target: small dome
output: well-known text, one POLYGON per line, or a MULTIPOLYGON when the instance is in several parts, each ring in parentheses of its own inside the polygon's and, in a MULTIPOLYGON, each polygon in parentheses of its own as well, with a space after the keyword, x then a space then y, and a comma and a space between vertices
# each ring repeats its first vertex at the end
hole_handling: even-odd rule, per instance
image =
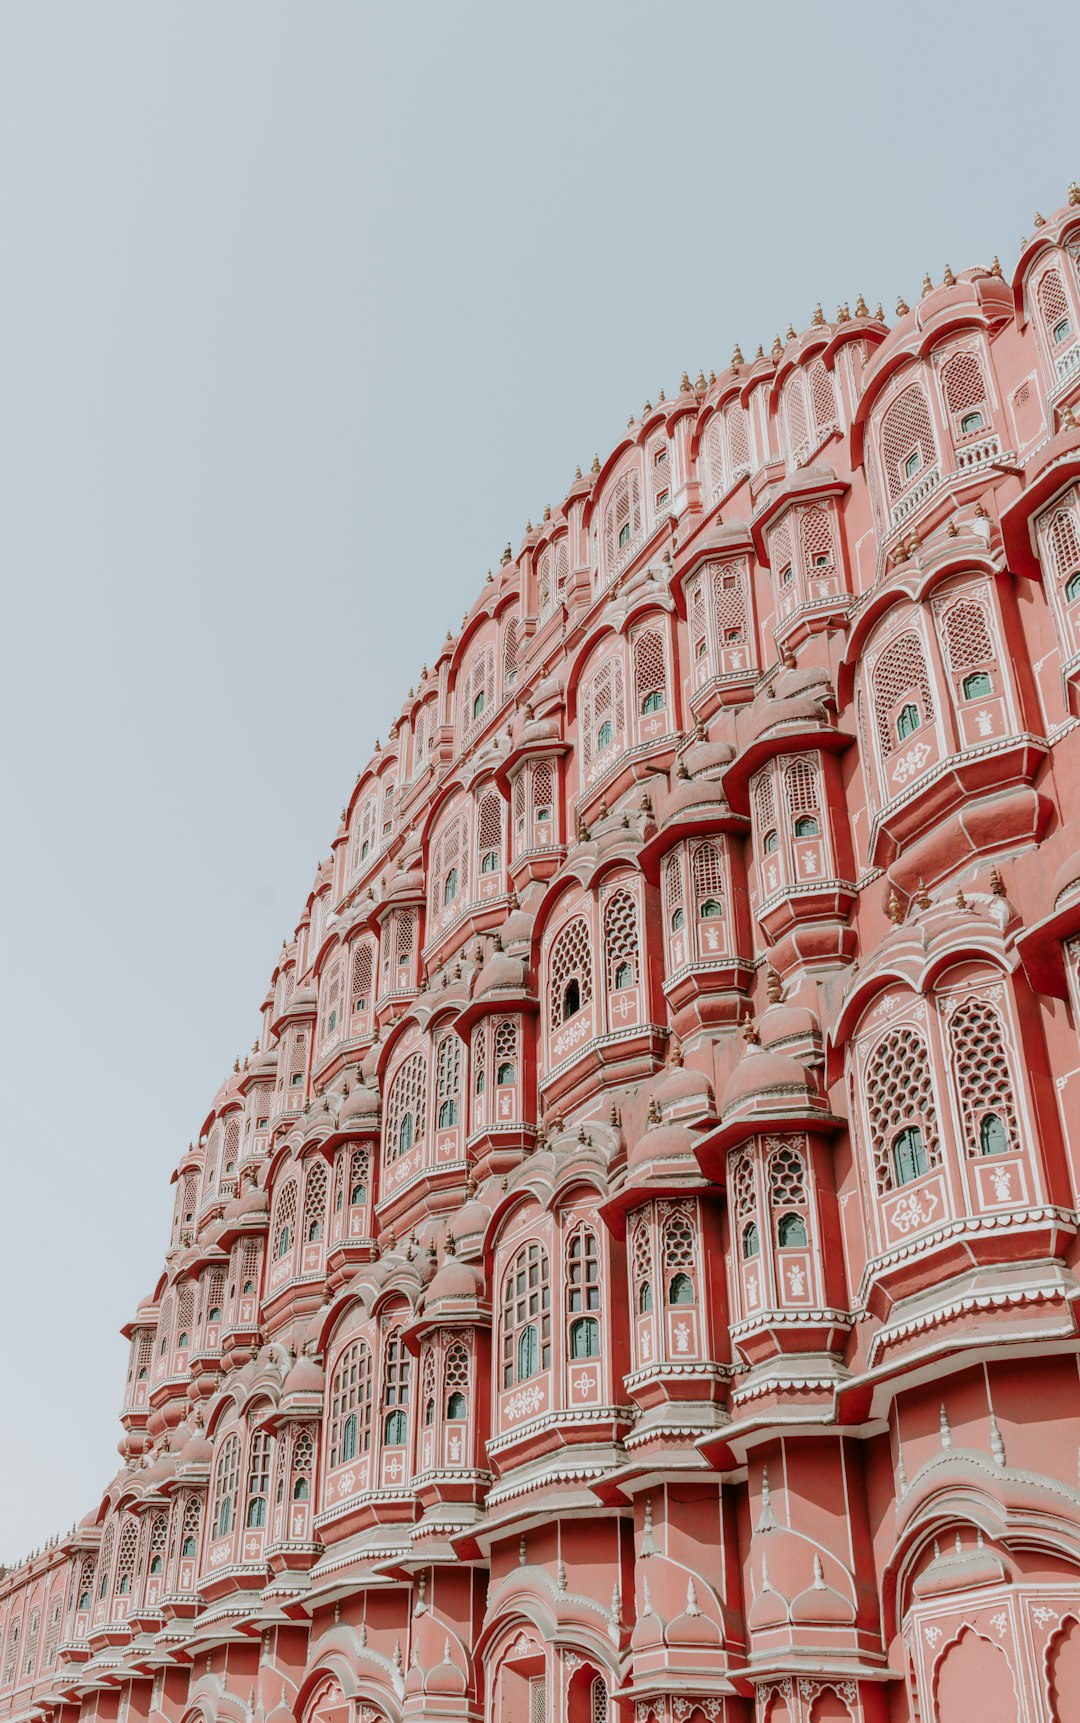
POLYGON ((282 1389, 283 1398, 293 1395, 316 1395, 321 1397, 325 1389, 325 1374, 317 1362, 310 1356, 302 1354, 287 1374, 282 1389))
POLYGON ((855 1610, 852 1602, 824 1581, 820 1556, 815 1554, 813 1560, 813 1582, 793 1599, 789 1615, 793 1622, 816 1623, 831 1625, 851 1625, 855 1619, 855 1610))
POLYGON ((343 1128, 369 1122, 377 1122, 381 1109, 380 1095, 377 1086, 362 1082, 356 1082, 342 1105, 338 1118, 339 1126, 343 1128))
POLYGON ((511 947, 521 944, 531 943, 536 918, 523 909, 519 908, 512 911, 502 927, 501 932, 504 947, 511 947))
POLYGON ((826 714, 821 701, 806 694, 795 694, 785 697, 766 697, 759 702, 755 701, 747 716, 746 741, 753 741, 782 726, 789 727, 797 725, 801 728, 821 726, 826 723, 826 714))
POLYGON ((726 1118, 730 1113, 757 1105, 763 1110, 778 1104, 785 1107, 801 1104, 817 1104, 816 1090, 804 1066, 788 1056, 753 1046, 748 1047, 726 1083, 721 1096, 721 1115, 726 1118))
POLYGON ((428 1290, 428 1302, 433 1303, 448 1301, 474 1301, 483 1294, 483 1281, 478 1271, 453 1255, 448 1255, 435 1274, 428 1290))
POLYGON ((1071 853, 1064 864, 1057 870, 1051 889, 1051 902, 1055 910, 1065 907, 1066 903, 1076 896, 1080 896, 1080 849, 1071 853))
POLYGON ((485 1235, 492 1218, 492 1210, 484 1203, 471 1194, 460 1210, 449 1219, 449 1230, 457 1244, 464 1240, 481 1238, 485 1235))
POLYGON ((784 1625, 788 1622, 789 1618, 787 1603, 783 1596, 771 1587, 766 1578, 752 1604, 747 1616, 747 1625, 752 1633, 759 1630, 784 1625))
POLYGON ((820 1025, 815 1014, 807 1008, 793 1004, 776 1003, 767 1007, 758 1023, 760 1045, 767 1050, 794 1042, 804 1043, 808 1042, 821 1043, 820 1025))
POLYGON ((629 1150, 628 1169, 632 1172, 666 1163, 681 1163, 696 1169, 693 1134, 683 1125, 654 1123, 629 1150))
POLYGON ((667 1116, 712 1110, 714 1105, 712 1085, 704 1074, 683 1064, 680 1058, 665 1071, 652 1090, 652 1097, 663 1116, 667 1116))
POLYGON ((722 1642, 722 1636, 719 1626, 708 1616, 703 1613, 698 1604, 695 1580, 691 1577, 688 1582, 686 1608, 667 1624, 665 1638, 669 1646, 675 1645, 709 1647, 718 1647, 722 1642))
POLYGON ((496 951, 491 954, 478 975, 473 997, 477 999, 510 992, 519 993, 525 990, 527 983, 527 969, 521 959, 511 956, 504 951, 496 951))
POLYGON ((244 1190, 234 1203, 237 1218, 267 1214, 269 1210, 269 1198, 267 1192, 253 1179, 248 1179, 244 1190))

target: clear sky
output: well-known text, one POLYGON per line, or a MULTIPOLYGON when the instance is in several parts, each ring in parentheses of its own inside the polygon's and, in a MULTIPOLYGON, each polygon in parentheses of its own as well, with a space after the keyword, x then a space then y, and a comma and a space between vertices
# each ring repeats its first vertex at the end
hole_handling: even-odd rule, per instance
POLYGON ((0 5, 0 480, 3 1032, 0 1216, 0 1560, 12 1561, 92 1507, 113 1470, 126 1346, 116 1333, 159 1274, 170 1212, 169 1173, 237 1051, 249 1046, 274 955, 294 922, 357 769, 501 552, 662 387, 809 321, 816 303, 917 297, 923 272, 1014 258, 1036 210, 1058 207, 1080 165, 1075 75, 1080 29, 1076 5, 907 0, 905 4, 416 3, 9 0, 0 5))

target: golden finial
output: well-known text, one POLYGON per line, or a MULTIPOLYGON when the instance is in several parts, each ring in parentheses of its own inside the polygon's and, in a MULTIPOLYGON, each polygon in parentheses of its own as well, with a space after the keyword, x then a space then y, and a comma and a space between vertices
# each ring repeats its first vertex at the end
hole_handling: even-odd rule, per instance
POLYGON ((819 301, 816 306, 812 319, 812 327, 819 327, 823 326, 825 321, 821 302, 819 301))
POLYGON ((543 517, 544 522, 550 521, 552 514, 550 502, 545 507, 543 517))
POLYGON ((963 911, 968 908, 968 903, 963 892, 962 887, 958 887, 956 897, 956 909, 963 911))
POLYGON ((931 905, 931 900, 922 880, 920 878, 916 895, 916 902, 920 910, 927 910, 931 905))
POLYGON ((899 316, 904 316, 908 314, 910 308, 904 300, 902 296, 898 296, 896 304, 896 314, 899 316))
POLYGON ((945 268, 943 279, 943 284, 948 287, 953 287, 956 283, 956 279, 952 270, 951 266, 947 264, 945 268))
POLYGON ((1038 229, 1045 225, 1045 218, 1037 211, 1034 218, 1034 227, 1038 229))
POLYGON ((594 453, 594 455, 590 470, 594 475, 600 473, 600 465, 598 455, 594 453))
POLYGON ((875 319, 880 323, 884 323, 884 314, 882 302, 878 302, 875 312, 875 319))
POLYGON ((716 376, 715 372, 711 367, 708 379, 708 386, 711 387, 716 383, 716 376))
POLYGON ((900 902, 895 890, 891 888, 887 904, 887 916, 894 925, 899 925, 903 919, 903 913, 900 902))
POLYGON ((679 388, 681 393, 691 392, 692 388, 687 371, 685 369, 681 376, 679 388))
POLYGON ((946 529, 948 536, 955 538, 959 533, 959 529, 955 520, 950 520, 946 529))
POLYGON ((786 338, 789 341, 795 340, 797 337, 793 326, 789 321, 786 338))
POLYGON ((926 297, 933 289, 933 285, 930 277, 928 273, 924 273, 922 288, 922 297, 926 297))
POLYGON ((579 482, 582 478, 582 473, 580 465, 579 463, 575 468, 574 483, 579 482))
POLYGON ((775 335, 771 351, 771 355, 774 360, 781 358, 783 349, 779 334, 775 335))
POLYGON ((1070 183, 1068 190, 1068 205, 1074 207, 1080 204, 1080 186, 1075 180, 1070 183))
POLYGON ((918 534, 917 529, 913 528, 910 533, 907 545, 907 552, 909 557, 921 548, 921 540, 918 534))
POLYGON ((658 405, 666 403, 666 396, 664 388, 661 386, 658 396, 658 405))
POLYGON ((743 1037, 748 1045, 759 1045, 759 1037, 751 1014, 748 1009, 743 1019, 742 1028, 743 1037))
POLYGON ((695 381, 695 389, 702 391, 707 387, 703 369, 699 368, 699 372, 695 381))
POLYGON ((633 414, 631 414, 627 422, 627 429, 633 428, 635 421, 633 414))
POLYGON ((779 1003, 782 998, 782 986, 779 975, 771 968, 767 970, 766 981, 767 996, 772 1004, 779 1003))
MULTIPOLYGON (((526 534, 530 534, 533 530, 533 524, 529 518, 526 525, 526 534)), ((467 612, 464 618, 463 616, 463 625, 467 618, 467 612)))
POLYGON ((508 541, 501 556, 501 566, 507 566, 512 560, 512 550, 511 545, 508 541))
POLYGON ((744 362, 744 357, 740 345, 737 341, 733 349, 731 361, 731 369, 736 372, 744 362))
POLYGON ((1071 405, 1065 404, 1060 411, 1061 427, 1066 430, 1077 430, 1077 422, 1071 405))
POLYGON ((992 263, 990 273, 997 278, 1001 278, 1003 274, 1002 267, 998 256, 995 254, 992 263))
POLYGON ((765 357, 763 344, 759 343, 755 357, 755 361, 763 361, 765 357))
POLYGON ((796 668, 796 659, 789 643, 785 643, 781 649, 780 657, 785 668, 790 670, 796 668))
POLYGON ((869 315, 868 308, 861 290, 857 295, 855 313, 856 317, 865 318, 869 315))
POLYGON ((646 398, 642 412, 642 417, 644 417, 652 411, 652 403, 646 398))

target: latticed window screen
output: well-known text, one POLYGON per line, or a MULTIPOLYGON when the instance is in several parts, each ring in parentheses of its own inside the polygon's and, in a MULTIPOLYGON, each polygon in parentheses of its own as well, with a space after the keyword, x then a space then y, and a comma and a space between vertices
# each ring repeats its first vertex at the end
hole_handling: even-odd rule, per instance
POLYGON ((724 414, 728 440, 728 452, 732 477, 748 470, 750 461, 749 446, 748 421, 746 411, 736 401, 725 407, 724 414))
POLYGON ((590 1723, 608 1723, 609 1716, 608 1695, 606 1684, 601 1677, 597 1675, 592 1684, 590 1698, 590 1723))
POLYGON ((543 1676, 529 1681, 529 1723, 547 1723, 546 1688, 546 1680, 543 1676))
POLYGON ((568 540, 564 537, 559 540, 555 547, 555 563, 554 578, 555 602, 561 602, 565 594, 566 583, 569 572, 569 553, 568 540))
POLYGON ((1013 1086, 1000 1016, 992 1002, 978 998, 967 1000, 953 1011, 948 1020, 948 1031, 952 1057, 952 1065, 963 1116, 965 1148, 968 1155, 976 1156, 988 1151, 985 1124, 994 1117, 1000 1122, 1002 1141, 996 1131, 992 1140, 1001 1148, 1016 1149, 1018 1138, 1013 1086))
POLYGON ((435 1051, 436 1081, 436 1118, 439 1128, 458 1124, 459 1112, 463 1045, 459 1036, 450 1030, 438 1041, 435 1051))
POLYGON ((96 1560, 94 1556, 89 1555, 82 1558, 79 1573, 78 1587, 75 1596, 75 1611, 81 1611, 90 1607, 93 1601, 96 1560))
POLYGON ((772 768, 768 765, 751 783, 751 796, 759 844, 775 825, 775 806, 772 768))
POLYGON ((519 1018, 502 1018, 497 1021, 494 1031, 493 1043, 496 1083, 503 1085, 516 1081, 519 1057, 519 1018))
POLYGON ((370 1451, 372 1382, 371 1350, 364 1341, 358 1340, 345 1349, 333 1374, 330 1399, 329 1464, 333 1468, 358 1454, 370 1451), (355 1417, 356 1422, 348 1429, 350 1417, 355 1417))
POLYGON ((225 1284, 225 1271, 222 1267, 211 1271, 206 1277, 204 1283, 202 1319, 204 1324, 220 1322, 224 1304, 225 1284))
POLYGON ((669 448, 666 439, 657 439, 649 445, 646 453, 651 489, 651 499, 654 509, 661 510, 669 505, 670 500, 671 468, 669 448))
POLYGON ((792 459, 797 462, 805 458, 809 451, 810 442, 805 395, 805 380, 800 372, 796 372, 789 380, 783 391, 783 412, 787 433, 788 451, 792 459))
POLYGON ((537 600, 539 617, 543 620, 550 615, 555 606, 554 583, 554 554, 551 547, 546 547, 539 560, 537 574, 537 600))
POLYGON ((793 760, 785 767, 783 775, 784 793, 789 813, 793 820, 804 814, 817 815, 820 807, 819 769, 816 762, 808 758, 800 756, 793 760))
POLYGON ((595 1233, 590 1227, 583 1226, 576 1229, 567 1241, 566 1262, 566 1292, 568 1314, 575 1315, 586 1312, 595 1313, 601 1309, 601 1278, 599 1244, 595 1233))
POLYGON ((723 863, 720 848, 712 840, 697 844, 692 853, 692 884, 696 915, 699 919, 710 919, 723 909, 724 895, 723 863))
POLYGON ((29 1676, 34 1672, 40 1626, 40 1610, 36 1609, 31 1613, 26 1641, 26 1649, 23 1670, 24 1676, 29 1676))
POLYGON ((222 1157, 223 1176, 231 1177, 235 1172, 239 1148, 240 1130, 240 1113, 232 1112, 225 1123, 222 1157))
POLYGON ((554 769, 550 762, 542 760, 535 763, 532 768, 532 801, 534 817, 544 809, 553 814, 554 806, 554 769))
POLYGON ((98 1570, 99 1577, 98 1590, 99 1599, 103 1599, 107 1596, 112 1577, 112 1563, 115 1538, 115 1521, 110 1520, 103 1535, 98 1570))
POLYGON ((640 477, 635 469, 618 479, 605 514, 605 541, 606 559, 609 569, 621 552, 637 538, 642 522, 640 477))
POLYGON ((903 494, 917 477, 936 462, 936 448, 927 400, 921 384, 912 384, 901 393, 884 414, 881 430, 882 452, 889 497, 894 501, 903 494), (910 458, 915 454, 919 456, 917 467, 910 458))
POLYGON ((511 687, 517 678, 519 649, 518 644, 518 627, 516 618, 510 617, 507 621, 503 637, 502 649, 502 676, 504 689, 511 687))
POLYGON ((370 941, 362 940, 354 949, 351 968, 351 1008, 355 1015, 367 1011, 371 1006, 374 981, 374 950, 370 941))
POLYGON ((728 1169, 728 1183, 732 1210, 737 1221, 743 1221, 756 1215, 757 1209, 756 1187, 753 1162, 749 1153, 744 1151, 731 1159, 728 1169))
POLYGON ((471 1044, 471 1069, 473 1086, 478 1095, 483 1094, 487 1085, 487 1064, 486 1057, 487 1027, 485 1022, 481 1022, 474 1028, 471 1044))
POLYGON ((940 617, 940 632, 946 660, 951 671, 957 672, 993 662, 997 656, 993 642, 990 618, 986 602, 974 597, 966 597, 951 605, 940 617))
POLYGON ((224 1536, 232 1531, 236 1520, 236 1499, 240 1470, 240 1443, 237 1435, 230 1435, 223 1443, 216 1466, 213 1505, 212 1535, 216 1537, 224 1536))
POLYGON ((726 471, 725 428, 722 416, 716 412, 707 425, 703 441, 706 492, 712 500, 721 495, 726 487, 726 471))
POLYGON ((390 937, 393 949, 394 965, 397 970, 407 966, 411 959, 415 941, 416 921, 414 912, 408 908, 393 911, 391 920, 390 937))
POLYGON ((320 1160, 312 1165, 306 1176, 304 1193, 303 1242, 313 1243, 322 1238, 324 1234, 328 1188, 328 1171, 325 1163, 320 1160))
POLYGON ((409 1403, 409 1388, 411 1365, 411 1358, 402 1340, 400 1330, 394 1329, 388 1335, 384 1346, 382 1387, 384 1409, 406 1408, 409 1403))
POLYGON ((182 1558, 191 1558, 197 1556, 202 1517, 202 1503, 199 1497, 193 1494, 188 1496, 184 1506, 181 1528, 181 1546, 180 1553, 182 1558))
POLYGON ((899 740, 893 727, 892 714, 899 701, 906 695, 917 693, 921 699, 923 722, 931 723, 935 712, 929 675, 922 643, 918 633, 911 631, 901 635, 884 650, 874 666, 872 680, 876 724, 883 755, 887 758, 898 745, 899 740))
POLYGON ((167 1296, 160 1309, 156 1339, 159 1358, 166 1356, 172 1343, 173 1297, 167 1296))
POLYGON ((287 1255, 294 1241, 298 1203, 298 1190, 296 1178, 286 1181, 280 1189, 275 1207, 274 1221, 271 1229, 272 1247, 275 1259, 280 1259, 287 1255))
POLYGON ((1062 510, 1053 517, 1047 536, 1054 573, 1058 579, 1064 581, 1080 570, 1080 534, 1078 534, 1075 515, 1071 510, 1062 510))
POLYGON ((320 1036, 324 1042, 332 1035, 340 1031, 342 1024, 344 969, 344 961, 338 958, 331 966, 324 983, 321 1005, 320 1026, 320 1036))
POLYGON ((389 778, 383 783, 381 801, 381 824, 379 836, 380 844, 384 844, 389 838, 393 830, 394 818, 394 801, 396 790, 396 784, 393 778, 389 778))
POLYGON ((494 701, 494 648, 489 644, 478 650, 470 662, 460 685, 459 727, 462 741, 466 741, 488 721, 494 701))
POLYGON ((353 1148, 347 1163, 348 1167, 348 1182, 346 1192, 347 1200, 350 1206, 357 1207, 364 1205, 368 1200, 370 1188, 370 1150, 362 1145, 353 1148))
POLYGON ((1040 278, 1036 291, 1037 301, 1044 326, 1053 344, 1055 331, 1063 321, 1069 317, 1069 303, 1062 279, 1057 269, 1050 269, 1040 278))
POLYGON ((659 628, 646 628, 635 636, 632 647, 632 657, 635 711, 639 715, 666 706, 666 678, 664 640, 659 628))
POLYGON ((468 900, 468 811, 464 808, 457 810, 440 832, 433 847, 431 876, 432 912, 437 922, 458 914, 468 900))
POLYGON ((480 872, 496 871, 501 856, 502 838, 502 800, 497 794, 491 793, 480 798, 477 813, 477 848, 480 859, 480 872), (495 861, 495 868, 490 864, 493 856, 495 861))
POLYGON ((679 1269, 693 1271, 696 1266, 696 1217, 693 1209, 680 1205, 664 1218, 661 1230, 661 1248, 663 1265, 666 1273, 679 1269))
POLYGON ((296 1030, 291 1044, 288 1068, 290 1089, 294 1092, 302 1091, 307 1064, 308 1037, 305 1030, 296 1030))
POLYGON ((459 1340, 451 1343, 446 1352, 443 1375, 444 1393, 447 1404, 447 1415, 450 1416, 449 1406, 451 1397, 456 1394, 465 1398, 465 1409, 456 1408, 456 1416, 466 1416, 470 1373, 469 1351, 464 1342, 459 1340))
POLYGON ((48 1671, 55 1667, 61 1624, 61 1605, 58 1599, 50 1607, 42 1664, 43 1670, 48 1671))
POLYGON ((623 668, 619 657, 610 657, 594 672, 583 693, 581 747, 586 773, 597 756, 624 738, 626 725, 623 668))
POLYGON ((633 1226, 630 1237, 630 1264, 635 1297, 635 1307, 640 1310, 644 1302, 641 1290, 647 1286, 651 1287, 653 1275, 652 1238, 650 1224, 646 1214, 638 1217, 633 1226))
POLYGON ((191 1344, 192 1332, 194 1325, 194 1289, 190 1282, 185 1284, 181 1290, 177 1304, 175 1344, 178 1349, 187 1349, 191 1344))
POLYGON ((8 1628, 8 1639, 4 1664, 4 1673, 3 1677, 5 1685, 11 1683, 14 1678, 18 1651, 20 1620, 14 1620, 8 1628))
POLYGON ((245 1242, 239 1257, 239 1290, 242 1294, 249 1285, 258 1293, 260 1269, 260 1246, 255 1240, 245 1242))
POLYGON ((869 1118, 872 1156, 878 1194, 885 1194, 897 1184, 893 1150, 896 1137, 913 1125, 921 1131, 928 1169, 940 1165, 941 1153, 937 1111, 931 1075, 930 1051, 924 1036, 913 1026, 907 1023, 888 1032, 875 1048, 865 1070, 864 1089, 869 1118))
POLYGON ((522 1246, 512 1261, 504 1282, 502 1316, 502 1383, 505 1388, 541 1369, 549 1368, 551 1360, 550 1273, 547 1251, 538 1242, 532 1241, 522 1246))
POLYGON ((573 919, 558 935, 552 946, 548 964, 549 1018, 551 1029, 557 1029, 565 1020, 565 1005, 567 989, 572 980, 577 982, 579 1007, 584 1007, 592 999, 592 972, 589 930, 585 917, 580 916, 573 919))
POLYGON ((311 1496, 314 1465, 314 1431, 311 1425, 299 1425, 293 1432, 292 1442, 290 1476, 290 1494, 293 1501, 309 1500, 311 1496))
POLYGON ((115 1585, 114 1589, 117 1596, 125 1596, 130 1594, 134 1575, 138 1544, 138 1525, 135 1519, 127 1517, 122 1524, 118 1547, 115 1585))
POLYGON ((387 1108, 384 1157, 390 1163, 423 1137, 425 1126, 426 1057, 422 1051, 417 1051, 407 1058, 396 1073, 390 1086, 387 1108), (411 1130, 407 1122, 411 1118, 411 1130))
POLYGON ((943 395, 949 412, 956 418, 974 408, 979 408, 988 411, 988 395, 985 377, 978 356, 971 352, 962 352, 951 357, 942 368, 941 377, 943 395))
POLYGON ((696 664, 706 656, 708 649, 708 639, 704 587, 700 578, 694 584, 690 593, 688 617, 692 660, 696 664))
POLYGON ((793 556, 790 517, 786 515, 769 537, 769 558, 775 579, 782 593, 793 566, 793 556))
POLYGON ((810 366, 808 376, 810 397, 816 438, 820 439, 837 426, 836 400, 833 382, 822 359, 817 359, 810 366))
POLYGON ((637 911, 633 896, 626 890, 617 890, 609 897, 604 907, 604 949, 608 989, 636 984, 639 974, 639 940, 637 911))
POLYGON ((831 572, 836 564, 832 528, 828 511, 818 506, 801 511, 799 518, 799 533, 804 568, 808 577, 819 576, 831 572))
POLYGON ((678 931, 677 923, 684 912, 684 889, 682 865, 682 859, 679 851, 675 851, 665 861, 663 877, 666 925, 669 931, 678 931))
POLYGON ((768 1164, 768 1174, 770 1201, 773 1208, 784 1208, 806 1204, 806 1170, 802 1155, 790 1145, 785 1145, 773 1151, 768 1164))
POLYGON ((709 574, 714 625, 720 649, 738 647, 745 649, 745 665, 753 665, 755 655, 751 648, 748 595, 748 575, 746 558, 739 559, 713 565, 709 574))

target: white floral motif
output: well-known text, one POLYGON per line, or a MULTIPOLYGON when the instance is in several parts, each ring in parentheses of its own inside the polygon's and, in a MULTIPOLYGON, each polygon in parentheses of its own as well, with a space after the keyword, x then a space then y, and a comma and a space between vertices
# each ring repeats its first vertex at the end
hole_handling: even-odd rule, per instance
POLYGON ((897 761, 892 774, 897 783, 904 784, 921 770, 932 751, 926 742, 918 742, 897 761))
POLYGON ((891 1223, 897 1232, 905 1234, 914 1227, 927 1224, 931 1220, 938 1205, 937 1193, 924 1191, 920 1193, 912 1193, 898 1200, 893 1207, 891 1214, 891 1223))
POLYGON ((992 714, 985 708, 979 711, 976 715, 976 721, 980 735, 984 736, 991 735, 993 728, 993 719, 992 714))
POLYGON ((512 1421, 539 1411, 543 1406, 545 1397, 542 1389, 536 1385, 530 1388, 520 1390, 504 1405, 504 1411, 507 1418, 512 1421))
POLYGON ((924 1630, 924 1635, 927 1642, 933 1649, 942 1635, 942 1629, 936 1625, 929 1625, 924 1630))
POLYGON ((991 1624, 999 1636, 1003 1638, 1008 1626, 1008 1617, 1005 1611, 1000 1611, 990 1618, 991 1624))
POLYGON ((1033 1617, 1039 1627, 1044 1629, 1049 1623, 1059 1620, 1057 1612, 1045 1606, 1035 1606, 1032 1611, 1033 1617))
POLYGON ((339 1478, 337 1487, 339 1499, 343 1499, 353 1493, 356 1483, 356 1474, 350 1469, 339 1478))
POLYGON ((1001 1167, 992 1170, 991 1179, 996 1199, 1002 1202, 1009 1201, 1012 1195, 1011 1182, 1011 1170, 1001 1167))
POLYGON ((690 1332, 688 1324, 684 1322, 678 1322, 675 1326, 675 1350, 679 1353, 687 1353, 690 1348, 690 1332))

